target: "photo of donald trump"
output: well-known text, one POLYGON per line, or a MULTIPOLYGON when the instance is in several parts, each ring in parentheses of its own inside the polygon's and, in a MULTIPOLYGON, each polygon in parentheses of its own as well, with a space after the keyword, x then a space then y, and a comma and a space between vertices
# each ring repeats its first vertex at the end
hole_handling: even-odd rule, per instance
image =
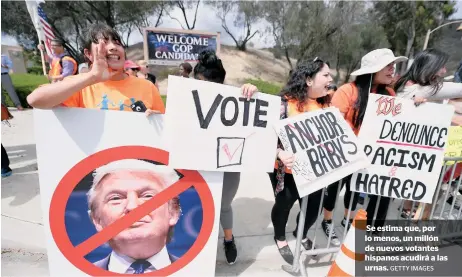
MULTIPOLYGON (((112 162, 95 170, 92 186, 87 194, 89 213, 90 218, 96 229, 99 232, 111 224, 138 207, 174 183, 178 181, 180 177, 176 171, 163 165, 158 165, 140 160, 129 159, 112 162)), ((151 272, 166 267, 179 259, 168 253, 166 245, 172 237, 174 228, 180 217, 181 211, 178 197, 176 197, 146 215, 108 241, 112 251, 107 257, 94 263, 98 267, 115 273, 126 274, 138 274, 151 272)))

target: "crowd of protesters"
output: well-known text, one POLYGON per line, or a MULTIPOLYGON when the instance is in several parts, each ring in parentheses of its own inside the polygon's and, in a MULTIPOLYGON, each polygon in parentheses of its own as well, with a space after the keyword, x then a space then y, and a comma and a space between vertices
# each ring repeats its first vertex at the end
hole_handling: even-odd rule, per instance
MULTIPOLYGON (((462 98, 462 86, 461 79, 462 63, 455 75, 455 82, 446 82, 443 78, 446 73, 447 54, 435 49, 428 49, 417 54, 414 61, 405 74, 396 79, 395 65, 407 61, 407 57, 397 56, 389 49, 375 49, 362 57, 360 68, 351 74, 355 80, 342 85, 335 91, 330 90, 333 83, 330 65, 327 60, 316 58, 302 63, 293 69, 286 84, 280 94, 282 102, 281 119, 329 107, 337 107, 353 131, 357 136, 363 123, 370 94, 377 94, 401 97, 413 100, 417 106, 429 101, 440 102, 444 100, 462 98)), ((142 101, 146 107, 145 114, 165 113, 165 107, 160 95, 156 77, 150 71, 148 65, 142 62, 138 63, 126 59, 126 54, 119 33, 104 24, 93 24, 85 34, 82 41, 85 63, 79 65, 63 51, 62 42, 54 40, 52 44, 54 55, 47 58, 52 66, 49 76, 50 84, 38 87, 26 99, 33 108, 50 109, 58 106, 131 111, 130 106, 131 100, 142 101)), ((269 175, 275 197, 274 207, 269 212, 274 228, 274 242, 279 252, 285 261, 292 264, 294 258, 286 237, 286 227, 290 211, 295 202, 301 202, 291 170, 295 159, 293 154, 283 149, 279 142, 274 169, 269 175)), ((349 228, 360 197, 360 193, 352 192, 349 185, 350 175, 327 186, 325 194, 321 190, 311 193, 308 197, 308 206, 302 236, 302 246, 308 250, 316 247, 307 234, 319 216, 319 206, 322 200, 323 210, 322 229, 333 245, 340 246, 340 241, 333 227, 333 211, 339 190, 345 189, 344 204, 344 217, 340 223, 344 228, 349 228)), ((225 172, 224 177, 220 223, 224 232, 223 246, 228 264, 235 264, 237 257, 237 249, 233 232, 234 215, 232 209, 232 202, 239 187, 240 173, 225 172)), ((200 54, 197 64, 193 67, 188 63, 182 63, 178 68, 178 75, 187 78, 193 78, 209 82, 224 83, 226 74, 225 66, 220 59, 213 51, 207 50, 200 54)), ((369 199, 367 210, 367 220, 370 225, 378 204, 376 225, 381 225, 386 217, 391 199, 383 196, 379 202, 376 195, 367 195, 369 199)), ((258 90, 254 85, 244 84, 241 89, 244 96, 251 97, 258 90)), ((12 173, 10 167, 4 163, 6 152, 2 146, 2 177, 12 173)), ((404 209, 405 217, 412 214, 410 204, 406 203, 404 209)), ((4 83, 4 60, 2 54, 2 87, 4 83)), ((20 103, 16 100, 15 105, 20 107, 20 103)), ((6 70, 9 64, 5 60, 6 70)))

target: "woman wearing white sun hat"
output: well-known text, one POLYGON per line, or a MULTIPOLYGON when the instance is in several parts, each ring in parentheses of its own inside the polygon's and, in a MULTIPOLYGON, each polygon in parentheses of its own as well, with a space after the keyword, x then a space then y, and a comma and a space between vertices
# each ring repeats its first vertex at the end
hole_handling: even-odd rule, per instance
MULTIPOLYGON (((355 81, 341 85, 333 96, 332 101, 333 106, 337 107, 351 127, 356 135, 358 134, 363 120, 367 105, 369 93, 375 93, 385 95, 396 96, 395 91, 390 87, 394 80, 395 63, 407 61, 407 58, 402 56, 395 56, 391 50, 385 48, 371 51, 361 58, 361 68, 355 71, 351 75, 356 77, 355 81)), ((332 212, 336 198, 338 183, 328 186, 327 196, 324 202, 324 220, 322 225, 324 231, 327 236, 332 229, 332 212)), ((349 183, 351 179, 351 175, 343 179, 342 187, 347 183, 344 199, 345 214, 341 224, 348 229, 352 221, 347 221, 347 215, 350 207, 351 191, 349 187, 349 183)), ((381 225, 380 219, 385 219, 390 198, 382 197, 380 202, 375 225, 381 225)), ((377 196, 373 195, 369 195, 370 199, 367 209, 368 219, 368 224, 371 224, 377 202, 377 196)), ((356 208, 359 193, 354 193, 353 198, 353 202, 351 208, 353 212, 356 208)), ((350 213, 350 218, 354 218, 353 213, 350 213)))

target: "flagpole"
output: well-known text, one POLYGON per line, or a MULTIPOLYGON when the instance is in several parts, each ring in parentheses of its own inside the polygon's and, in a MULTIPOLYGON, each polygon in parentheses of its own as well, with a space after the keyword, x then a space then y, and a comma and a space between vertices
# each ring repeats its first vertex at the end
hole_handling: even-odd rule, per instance
MULTIPOLYGON (((42 67, 44 76, 47 76, 46 65, 45 59, 44 58, 44 54, 42 49, 39 49, 41 54, 42 67)), ((42 45, 44 46, 42 47, 46 47, 42 44, 40 43, 42 42, 38 43, 42 45)))
MULTIPOLYGON (((26 5, 29 13, 31 17, 32 22, 36 30, 38 39, 38 43, 39 45, 43 45, 43 47, 45 47, 42 43, 42 38, 43 33, 41 32, 41 28, 39 22, 37 4, 38 6, 38 1, 28 1, 26 0, 26 5)), ((44 76, 47 76, 46 64, 44 55, 43 50, 39 48, 41 56, 42 67, 44 76)))

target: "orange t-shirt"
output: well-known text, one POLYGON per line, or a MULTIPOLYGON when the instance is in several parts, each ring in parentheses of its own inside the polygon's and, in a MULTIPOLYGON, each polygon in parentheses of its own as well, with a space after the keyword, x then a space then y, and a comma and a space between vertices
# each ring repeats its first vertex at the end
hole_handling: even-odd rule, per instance
MULTIPOLYGON (((131 105, 137 101, 142 101, 147 109, 155 110, 165 114, 165 107, 157 87, 148 80, 143 79, 132 76, 128 76, 127 78, 117 81, 110 80, 91 85, 77 92, 65 101, 62 105, 68 107, 75 107, 108 110, 132 111, 131 105)), ((73 75, 65 79, 71 78, 75 78, 73 75)))
MULTIPOLYGON (((305 112, 315 111, 320 109, 325 108, 315 100, 309 98, 303 107, 303 111, 300 112, 298 109, 298 102, 295 100, 289 100, 287 104, 287 117, 290 117, 298 115, 305 112)), ((289 174, 293 174, 291 170, 285 167, 285 172, 289 174)), ((276 159, 275 165, 275 169, 279 168, 278 167, 278 163, 276 159)))
MULTIPOLYGON (((360 128, 354 128, 353 120, 354 112, 355 112, 354 105, 357 100, 358 96, 358 89, 354 83, 347 83, 338 88, 334 94, 331 101, 333 106, 337 107, 342 114, 343 114, 345 119, 353 130, 356 135, 358 135, 360 128)), ((390 96, 395 96, 396 94, 394 90, 390 87, 386 87, 387 91, 389 92, 390 96)), ((371 93, 376 93, 376 90, 371 90, 371 93)))

